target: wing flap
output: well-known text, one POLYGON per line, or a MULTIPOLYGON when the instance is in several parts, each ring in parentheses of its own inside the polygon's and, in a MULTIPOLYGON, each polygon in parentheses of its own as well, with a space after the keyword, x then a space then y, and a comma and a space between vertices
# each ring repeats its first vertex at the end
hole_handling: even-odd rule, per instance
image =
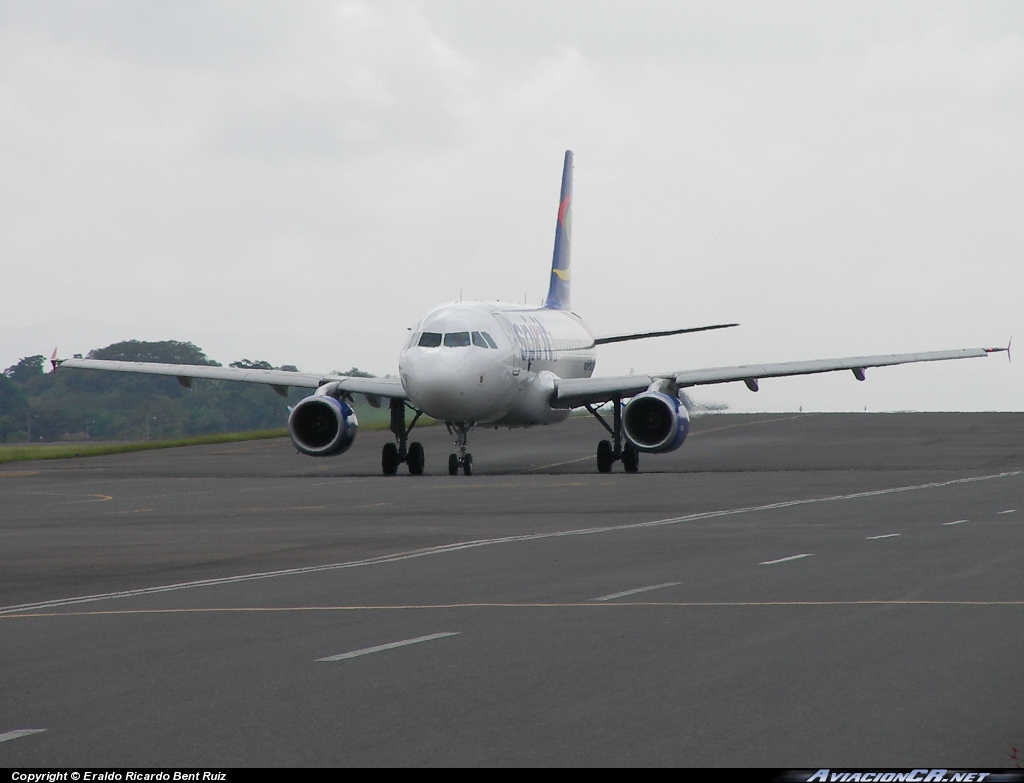
POLYGON ((979 348, 904 354, 879 355, 780 363, 762 364, 680 371, 659 376, 673 378, 678 386, 682 387, 738 381, 756 380, 765 378, 803 375, 845 370, 862 371, 867 368, 922 362, 984 357, 995 350, 979 348))
POLYGON ((272 387, 280 394, 279 389, 290 387, 310 388, 314 389, 326 383, 337 382, 339 389, 347 392, 382 397, 407 399, 401 380, 389 378, 369 378, 260 369, 119 361, 91 359, 68 359, 55 362, 56 367, 169 376, 175 377, 182 385, 190 388, 194 378, 264 384, 272 387))
POLYGON ((924 362, 984 357, 991 353, 1007 351, 1007 348, 977 348, 904 354, 893 354, 712 368, 645 375, 615 376, 599 378, 569 379, 558 379, 551 403, 554 408, 570 408, 606 402, 617 397, 629 397, 644 391, 657 379, 672 380, 679 388, 738 381, 744 382, 756 392, 758 379, 813 374, 845 370, 851 370, 858 379, 863 379, 865 368, 924 362))

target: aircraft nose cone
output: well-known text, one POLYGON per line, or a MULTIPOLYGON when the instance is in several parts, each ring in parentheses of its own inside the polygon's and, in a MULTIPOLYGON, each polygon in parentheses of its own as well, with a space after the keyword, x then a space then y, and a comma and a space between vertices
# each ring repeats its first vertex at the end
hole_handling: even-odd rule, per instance
POLYGON ((401 368, 403 382, 414 405, 433 418, 446 421, 481 421, 489 415, 490 401, 486 386, 486 370, 475 366, 470 357, 446 356, 445 351, 459 351, 472 349, 441 349, 435 353, 404 362, 401 368))

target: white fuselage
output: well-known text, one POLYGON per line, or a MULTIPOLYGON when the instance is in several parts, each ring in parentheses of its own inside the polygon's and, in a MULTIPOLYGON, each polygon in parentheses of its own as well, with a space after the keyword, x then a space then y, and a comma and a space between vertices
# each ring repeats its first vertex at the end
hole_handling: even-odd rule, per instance
POLYGON ((569 410, 551 408, 550 401, 556 378, 584 378, 592 376, 595 365, 594 337, 578 316, 564 311, 482 302, 460 302, 435 307, 419 319, 399 358, 400 377, 411 402, 428 416, 442 421, 507 426, 525 426, 554 423, 566 419, 569 410))

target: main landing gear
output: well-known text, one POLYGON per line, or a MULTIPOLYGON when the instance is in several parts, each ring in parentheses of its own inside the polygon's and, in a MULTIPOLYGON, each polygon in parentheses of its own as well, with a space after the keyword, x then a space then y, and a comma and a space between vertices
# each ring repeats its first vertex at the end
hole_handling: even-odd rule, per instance
POLYGON ((425 459, 424 449, 419 442, 408 443, 408 437, 422 413, 417 410, 411 423, 406 428, 405 419, 405 412, 407 405, 403 400, 393 398, 390 402, 391 423, 390 428, 399 443, 386 443, 382 451, 382 469, 384 475, 396 475, 399 463, 407 463, 410 475, 421 475, 424 469, 425 459))
POLYGON ((630 473, 637 473, 639 466, 639 452, 634 445, 627 441, 624 446, 622 435, 621 398, 616 396, 613 400, 613 424, 609 425, 594 406, 589 404, 584 407, 597 419, 613 438, 613 442, 606 440, 600 440, 597 449, 597 466, 600 473, 610 473, 615 461, 622 461, 625 472, 630 473))
POLYGON ((449 433, 456 436, 455 445, 458 450, 458 454, 454 453, 449 455, 448 470, 451 476, 457 475, 460 467, 461 467, 465 476, 472 476, 472 455, 467 452, 468 433, 474 425, 461 422, 454 423, 446 422, 449 433))

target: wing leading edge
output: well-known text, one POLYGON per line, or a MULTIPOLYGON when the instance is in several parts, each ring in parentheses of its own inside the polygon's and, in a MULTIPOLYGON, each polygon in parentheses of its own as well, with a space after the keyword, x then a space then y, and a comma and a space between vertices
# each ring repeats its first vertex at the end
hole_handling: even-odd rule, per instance
POLYGON ((88 359, 53 359, 54 367, 98 370, 169 376, 175 377, 183 386, 190 387, 194 378, 264 384, 270 386, 280 394, 286 394, 287 387, 317 388, 326 383, 337 383, 336 388, 340 391, 365 395, 369 398, 389 398, 408 399, 400 379, 354 377, 329 374, 318 374, 277 370, 135 362, 88 359))
POLYGON ((702 369, 655 374, 579 379, 558 379, 552 402, 552 407, 569 408, 604 402, 614 398, 632 396, 645 390, 656 381, 669 380, 679 388, 737 381, 744 381, 752 391, 758 390, 758 381, 763 378, 813 374, 850 369, 859 380, 863 380, 865 368, 924 362, 983 357, 991 353, 1007 351, 1007 348, 977 348, 905 354, 880 355, 702 369))

